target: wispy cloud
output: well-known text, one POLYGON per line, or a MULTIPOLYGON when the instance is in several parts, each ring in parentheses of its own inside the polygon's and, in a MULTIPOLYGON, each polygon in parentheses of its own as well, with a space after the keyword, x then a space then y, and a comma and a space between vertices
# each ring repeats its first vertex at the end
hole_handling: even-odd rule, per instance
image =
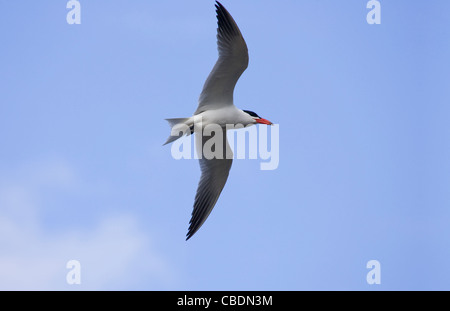
POLYGON ((0 290, 64 290, 81 289, 86 290, 131 289, 140 286, 141 289, 165 289, 174 281, 174 275, 167 262, 156 249, 151 239, 142 229, 137 218, 131 214, 115 214, 107 215, 94 224, 87 227, 80 227, 68 229, 48 230, 41 216, 43 201, 39 194, 42 187, 54 187, 77 188, 82 181, 70 165, 63 161, 53 160, 21 168, 13 174, 0 177, 0 290), (67 285, 66 280, 66 263, 73 258, 81 263, 81 285, 67 285))

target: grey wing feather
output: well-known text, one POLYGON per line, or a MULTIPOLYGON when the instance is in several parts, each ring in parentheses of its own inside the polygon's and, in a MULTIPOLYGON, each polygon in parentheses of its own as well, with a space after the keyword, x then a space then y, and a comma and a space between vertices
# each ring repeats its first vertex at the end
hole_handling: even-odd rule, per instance
MULTIPOLYGON (((203 156, 200 160, 201 176, 196 195, 189 227, 186 240, 192 237, 207 219, 215 205, 226 183, 232 163, 232 152, 226 137, 226 132, 224 129, 223 133, 222 150, 222 154, 217 152, 222 155, 216 158, 208 159, 203 156)), ((196 140, 197 148, 202 147, 202 151, 207 140, 212 138, 202 136, 202 134, 196 133, 196 140)), ((199 155, 201 151, 198 150, 199 155)))
POLYGON ((216 109, 224 106, 233 104, 233 92, 236 84, 239 78, 248 66, 249 59, 247 45, 236 23, 228 11, 217 1, 216 10, 218 23, 217 36, 217 41, 219 57, 216 63, 206 81, 199 99, 199 106, 194 114, 198 114, 209 109, 216 109))

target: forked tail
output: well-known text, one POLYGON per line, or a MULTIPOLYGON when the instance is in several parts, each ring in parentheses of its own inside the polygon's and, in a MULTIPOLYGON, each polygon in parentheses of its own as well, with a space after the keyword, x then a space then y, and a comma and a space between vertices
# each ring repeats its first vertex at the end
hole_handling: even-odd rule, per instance
POLYGON ((189 135, 192 133, 192 129, 193 125, 192 118, 171 118, 169 119, 165 119, 168 121, 171 128, 171 134, 167 140, 163 145, 165 145, 174 141, 185 135, 189 135))

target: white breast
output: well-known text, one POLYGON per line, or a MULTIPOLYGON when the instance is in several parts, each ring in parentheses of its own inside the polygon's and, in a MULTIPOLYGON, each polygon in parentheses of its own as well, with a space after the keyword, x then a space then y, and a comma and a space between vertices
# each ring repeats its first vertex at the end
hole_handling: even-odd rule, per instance
POLYGON ((207 110, 198 115, 202 117, 203 126, 210 124, 217 124, 223 127, 227 125, 232 125, 241 124, 245 126, 256 123, 254 119, 249 115, 241 110, 232 105, 233 106, 226 106, 222 108, 211 110, 207 110))

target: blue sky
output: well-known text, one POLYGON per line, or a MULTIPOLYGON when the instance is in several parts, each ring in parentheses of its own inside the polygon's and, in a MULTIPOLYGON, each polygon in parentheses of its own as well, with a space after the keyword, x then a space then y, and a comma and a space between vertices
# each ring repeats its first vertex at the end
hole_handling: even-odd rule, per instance
POLYGON ((381 1, 381 25, 367 25, 367 1, 221 1, 237 21, 249 48, 250 63, 235 89, 235 104, 280 125, 280 162, 277 170, 260 171, 259 160, 235 160, 226 187, 209 219, 190 241, 184 241, 200 172, 197 160, 173 160, 169 146, 161 147, 170 132, 164 118, 189 116, 195 111, 200 90, 217 57, 215 33, 216 25, 213 1, 81 1, 81 25, 66 24, 66 1, 0 1, 0 140, 0 289, 123 290, 448 290, 450 274, 450 194, 450 132, 449 121, 450 109, 450 26, 448 1, 381 1), (66 284, 66 262, 76 258, 81 264, 81 285, 66 284), (381 285, 366 284, 366 263, 374 258, 381 264, 381 285))

